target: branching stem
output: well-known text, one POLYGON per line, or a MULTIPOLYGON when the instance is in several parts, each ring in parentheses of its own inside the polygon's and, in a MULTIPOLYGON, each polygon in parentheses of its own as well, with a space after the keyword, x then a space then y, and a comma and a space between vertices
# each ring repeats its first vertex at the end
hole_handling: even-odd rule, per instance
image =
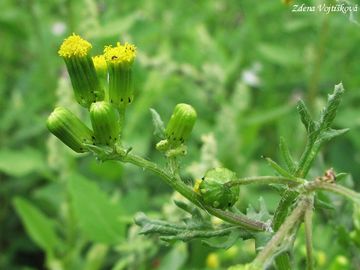
POLYGON ((167 171, 163 169, 158 165, 139 156, 130 153, 126 154, 126 151, 120 147, 116 147, 117 154, 111 158, 127 163, 131 163, 135 165, 144 169, 148 169, 158 175, 169 185, 197 206, 205 210, 209 213, 221 219, 230 223, 235 224, 244 228, 251 231, 264 231, 268 229, 268 226, 263 222, 250 219, 244 215, 241 215, 204 205, 202 202, 200 195, 195 192, 188 186, 184 182, 179 180, 177 177, 172 175, 167 171))
POLYGON ((257 256, 254 260, 252 264, 262 270, 268 264, 272 257, 277 251, 280 245, 288 234, 298 222, 304 213, 305 209, 307 209, 310 202, 308 198, 304 197, 299 200, 297 205, 289 216, 285 220, 276 233, 263 249, 259 252, 257 256))
POLYGON ((352 190, 334 183, 329 183, 324 181, 318 180, 314 180, 316 181, 309 182, 304 185, 305 190, 310 192, 312 191, 319 190, 323 190, 328 191, 339 194, 360 205, 360 193, 358 193, 352 190))

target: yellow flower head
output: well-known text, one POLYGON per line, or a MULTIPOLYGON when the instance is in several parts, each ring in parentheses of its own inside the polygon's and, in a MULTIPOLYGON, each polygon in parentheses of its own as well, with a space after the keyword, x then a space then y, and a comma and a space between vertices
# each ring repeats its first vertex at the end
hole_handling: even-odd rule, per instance
POLYGON ((93 62, 96 70, 99 71, 106 71, 107 69, 107 65, 104 55, 98 55, 93 57, 92 58, 93 62))
POLYGON ((92 46, 90 43, 74 33, 72 35, 65 39, 61 46, 58 52, 61 57, 69 58, 74 56, 83 57, 87 55, 92 46))
POLYGON ((106 46, 104 49, 104 55, 105 59, 108 63, 117 64, 121 64, 125 66, 130 66, 133 62, 136 56, 136 48, 133 44, 126 43, 122 45, 118 42, 116 46, 114 47, 110 46, 106 46))

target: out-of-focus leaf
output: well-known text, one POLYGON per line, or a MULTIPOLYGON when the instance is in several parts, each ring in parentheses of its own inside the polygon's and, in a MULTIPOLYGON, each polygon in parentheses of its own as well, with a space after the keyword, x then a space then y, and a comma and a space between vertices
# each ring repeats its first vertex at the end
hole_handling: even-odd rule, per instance
POLYGON ((101 27, 96 28, 91 31, 89 31, 87 36, 90 38, 104 38, 118 35, 123 33, 127 31, 140 19, 142 18, 142 16, 141 12, 137 11, 125 17, 120 18, 122 19, 113 20, 107 24, 101 27))
POLYGON ((88 251, 86 255, 86 259, 84 269, 89 270, 98 270, 102 269, 102 266, 105 258, 107 254, 109 248, 107 245, 101 244, 93 244, 89 251, 88 251))
POLYGON ((94 241, 102 243, 113 244, 119 243, 123 239, 125 231, 125 225, 120 220, 124 212, 120 205, 112 203, 107 195, 102 191, 99 188, 96 184, 91 182, 80 175, 73 174, 68 178, 68 186, 71 197, 72 206, 81 229, 88 238, 94 241))
POLYGON ((360 230, 360 206, 356 204, 353 204, 353 222, 355 227, 359 232, 360 230))
POLYGON ((275 45, 271 44, 261 44, 257 47, 259 52, 264 58, 272 63, 277 64, 284 66, 289 66, 301 63, 302 59, 300 53, 294 49, 290 49, 283 46, 275 45))
POLYGON ((30 173, 37 172, 42 172, 46 170, 45 161, 39 152, 33 149, 27 148, 29 149, 17 150, 4 149, 0 151, 0 171, 12 176, 19 177, 24 176, 30 173))
POLYGON ((186 246, 184 243, 179 243, 174 246, 172 250, 167 253, 162 260, 158 270, 169 270, 169 269, 173 270, 177 270, 182 268, 182 267, 185 263, 188 256, 188 254, 186 246))
POLYGON ((55 249, 61 246, 62 243, 55 231, 54 222, 46 216, 37 208, 27 200, 19 197, 14 199, 14 204, 16 211, 20 217, 25 228, 28 234, 34 242, 46 252, 54 252, 55 249))

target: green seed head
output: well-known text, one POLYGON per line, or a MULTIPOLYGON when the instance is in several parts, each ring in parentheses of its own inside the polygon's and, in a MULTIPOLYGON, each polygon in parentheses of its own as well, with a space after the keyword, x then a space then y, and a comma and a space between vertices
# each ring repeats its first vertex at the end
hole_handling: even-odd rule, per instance
POLYGON ((176 105, 172 115, 167 125, 165 133, 168 141, 172 148, 176 147, 182 144, 187 140, 190 135, 196 120, 197 116, 195 109, 191 106, 187 104, 182 103, 176 105))
POLYGON ((120 133, 120 129, 119 114, 117 110, 109 103, 105 101, 101 101, 92 104, 90 108, 90 117, 92 125, 94 131, 95 143, 101 145, 114 145, 114 143, 118 141, 120 133))
POLYGON ((57 107, 50 115, 47 120, 47 127, 51 133, 52 133, 57 137, 65 144, 76 152, 81 153, 87 151, 84 144, 92 144, 92 131, 77 117, 71 112, 65 108, 61 107, 57 107))
POLYGON ((205 203, 215 208, 224 209, 233 206, 239 197, 239 186, 229 187, 223 185, 228 182, 236 179, 236 174, 233 172, 225 168, 216 168, 208 171, 205 175, 199 187, 200 193, 205 203))

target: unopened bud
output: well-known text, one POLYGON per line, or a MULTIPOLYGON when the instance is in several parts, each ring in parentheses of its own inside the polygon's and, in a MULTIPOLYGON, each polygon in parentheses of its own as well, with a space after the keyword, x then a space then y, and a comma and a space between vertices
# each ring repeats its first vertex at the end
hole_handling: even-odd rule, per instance
POLYGON ((87 152, 85 144, 92 144, 92 131, 77 117, 71 112, 65 108, 61 107, 57 107, 50 115, 47 120, 47 127, 51 133, 52 133, 58 138, 65 144, 76 152, 80 153, 87 152))
POLYGON ((105 101, 101 101, 92 104, 90 108, 90 117, 92 125, 94 132, 95 139, 95 143, 101 145, 112 145, 118 141, 120 133, 120 129, 119 114, 117 110, 109 103, 105 101))
POLYGON ((182 144, 187 140, 190 135, 196 120, 197 114, 194 108, 187 104, 181 103, 176 105, 172 115, 167 125, 165 133, 168 141, 172 148, 176 147, 182 144))

